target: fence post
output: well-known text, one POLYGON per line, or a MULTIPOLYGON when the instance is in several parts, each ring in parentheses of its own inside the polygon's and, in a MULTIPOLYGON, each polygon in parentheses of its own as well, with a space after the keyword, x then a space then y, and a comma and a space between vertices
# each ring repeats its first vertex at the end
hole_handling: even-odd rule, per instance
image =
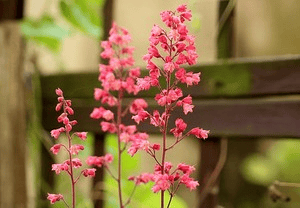
MULTIPOLYGON (((226 149, 221 149, 220 145, 221 141, 221 138, 216 137, 214 138, 209 138, 205 141, 201 141, 201 155, 200 186, 202 186, 200 193, 200 208, 212 208, 217 207, 218 203, 219 181, 219 177, 213 180, 210 179, 216 176, 211 174, 220 171, 213 171, 223 167, 215 167, 217 166, 224 165, 224 162, 220 164, 220 157, 225 155, 220 154, 220 150, 227 153, 227 138, 222 138, 226 144, 224 145, 226 149), (207 186, 207 182, 213 182, 207 186)), ((217 42, 218 48, 217 55, 219 59, 223 59, 232 57, 233 53, 233 21, 234 16, 235 0, 228 0, 224 1, 219 1, 219 26, 217 34, 217 42)))
POLYGON ((18 23, 13 21, 9 21, 0 23, 0 98, 0 142, 0 207, 3 208, 9 207, 22 208, 26 207, 27 196, 26 191, 25 162, 26 128, 24 91, 23 68, 23 60, 22 56, 23 50, 23 44, 19 28, 18 23))

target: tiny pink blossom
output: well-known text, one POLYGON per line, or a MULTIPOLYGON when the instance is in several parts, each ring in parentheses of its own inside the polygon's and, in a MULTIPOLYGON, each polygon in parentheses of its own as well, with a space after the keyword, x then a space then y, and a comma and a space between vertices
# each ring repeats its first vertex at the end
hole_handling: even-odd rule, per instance
POLYGON ((184 174, 188 174, 188 175, 192 173, 195 169, 195 167, 193 166, 187 165, 183 163, 179 163, 181 164, 178 164, 177 169, 182 171, 184 174))
POLYGON ((61 133, 65 131, 65 128, 62 127, 58 129, 55 129, 50 132, 52 137, 55 137, 53 138, 58 139, 58 137, 59 137, 61 133))
POLYGON ((84 146, 83 145, 79 145, 75 144, 76 145, 72 145, 70 148, 70 153, 74 155, 77 155, 79 152, 80 151, 84 150, 84 146))
POLYGON ((113 160, 113 155, 109 153, 107 153, 104 157, 104 159, 105 163, 110 164, 113 160))
POLYGON ((169 176, 167 174, 161 175, 163 174, 155 174, 154 176, 154 180, 155 184, 152 188, 152 190, 155 194, 156 193, 162 190, 163 190, 163 191, 168 189, 170 186, 171 185, 168 179, 169 179, 169 176))
POLYGON ((156 144, 156 143, 152 145, 152 149, 158 151, 160 150, 160 144, 156 144))
POLYGON ((94 168, 90 168, 92 169, 86 169, 82 171, 84 172, 82 172, 85 177, 95 177, 95 175, 96 169, 94 168))
POLYGON ((61 200, 62 198, 63 200, 63 195, 59 194, 50 194, 48 193, 47 199, 49 200, 51 204, 55 204, 54 203, 61 200))
POLYGON ((115 124, 107 122, 102 121, 100 124, 101 128, 102 126, 102 131, 105 132, 107 131, 111 133, 115 133, 117 129, 115 125, 115 124))
POLYGON ((193 134, 194 135, 198 138, 202 138, 204 139, 208 138, 209 130, 203 130, 202 128, 196 127, 197 128, 192 128, 194 129, 190 130, 189 134, 193 134))
POLYGON ((140 111, 139 111, 137 115, 133 116, 132 115, 132 119, 134 119, 137 124, 138 122, 138 124, 142 121, 146 120, 149 116, 149 113, 146 111, 142 111, 144 110, 140 111))
POLYGON ((93 165, 98 167, 102 167, 102 165, 103 165, 105 161, 104 162, 104 157, 90 156, 89 156, 86 161, 87 164, 91 166, 93 165))
POLYGON ((56 95, 60 96, 61 98, 63 95, 63 93, 61 89, 59 88, 58 87, 55 91, 56 95))
POLYGON ((135 99, 131 105, 129 109, 129 110, 132 114, 136 114, 140 111, 143 110, 148 107, 148 106, 147 102, 143 99, 139 98, 141 99, 135 99))
POLYGON ((56 174, 60 174, 61 171, 67 171, 69 168, 68 164, 64 163, 60 164, 52 164, 52 170, 56 172, 56 174))
POLYGON ((62 145, 63 144, 56 144, 50 148, 50 150, 53 154, 57 155, 55 154, 59 154, 57 153, 59 152, 62 145))
POLYGON ((87 132, 76 132, 75 135, 76 135, 82 140, 86 140, 87 136, 87 132))
POLYGON ((188 174, 185 174, 181 177, 180 182, 180 183, 185 184, 188 189, 189 187, 190 191, 191 191, 195 189, 197 189, 195 188, 200 185, 199 184, 198 182, 193 180, 193 178, 190 178, 188 174))

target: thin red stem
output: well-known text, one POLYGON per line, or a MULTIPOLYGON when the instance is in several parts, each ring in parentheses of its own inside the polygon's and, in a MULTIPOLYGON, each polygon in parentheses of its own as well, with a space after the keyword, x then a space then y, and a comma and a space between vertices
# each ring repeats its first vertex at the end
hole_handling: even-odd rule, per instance
POLYGON ((122 191, 121 174, 121 168, 122 170, 121 161, 122 163, 121 157, 122 151, 121 146, 121 142, 120 133, 121 135, 120 128, 122 112, 122 104, 123 92, 121 89, 118 94, 117 119, 117 125, 118 143, 118 177, 117 175, 118 188, 119 202, 120 208, 123 208, 122 191))

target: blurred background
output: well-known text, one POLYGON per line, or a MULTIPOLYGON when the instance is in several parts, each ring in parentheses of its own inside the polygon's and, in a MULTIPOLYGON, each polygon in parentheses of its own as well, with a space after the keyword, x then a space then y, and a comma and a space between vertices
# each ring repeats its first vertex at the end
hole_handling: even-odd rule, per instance
MULTIPOLYGON (((104 12, 105 0, 24 0, 24 18, 19 21, 22 34, 26 40, 25 57, 25 76, 37 71, 43 75, 62 73, 71 73, 94 72, 98 71, 100 48, 100 42, 104 33, 104 12)), ((282 190, 292 198, 291 202, 281 202, 273 203, 268 194, 268 187, 273 181, 278 180, 293 182, 300 182, 299 167, 300 157, 300 141, 287 138, 282 139, 262 138, 258 139, 248 138, 235 138, 229 140, 227 160, 221 175, 220 183, 219 202, 220 207, 233 208, 254 208, 258 207, 295 208, 300 206, 300 189, 292 188, 282 190)), ((237 0, 234 13, 233 58, 263 57, 290 54, 299 54, 300 44, 300 2, 296 0, 237 0)), ((115 0, 113 6, 113 20, 121 26, 127 28, 132 37, 132 44, 135 48, 136 66, 145 67, 145 63, 141 57, 147 53, 149 35, 153 24, 161 24, 159 13, 164 10, 173 10, 180 4, 186 3, 193 13, 193 20, 189 26, 190 32, 196 36, 196 45, 199 56, 197 64, 207 64, 217 60, 218 10, 218 6, 221 0, 150 0, 115 0)), ((48 207, 49 202, 44 197, 37 201, 37 182, 41 190, 39 194, 44 194, 53 189, 62 192, 67 192, 64 178, 54 176, 56 187, 49 187, 46 182, 36 178, 39 174, 47 172, 41 160, 39 166, 36 160, 41 151, 47 151, 52 142, 45 132, 39 131, 43 136, 42 147, 35 145, 35 133, 41 126, 37 124, 30 127, 28 135, 27 167, 29 207, 48 207)), ((199 150, 197 141, 193 139, 187 139, 167 158, 175 163, 182 161, 188 164, 195 164, 199 169, 199 150)), ((190 192, 182 188, 174 207, 197 207, 197 192, 190 192)), ((92 183, 86 181, 80 185, 82 192, 79 207, 93 207, 92 202, 88 198, 93 195, 90 190, 92 183)), ((147 159, 147 155, 141 153, 135 160, 141 167, 137 167, 128 160, 129 167, 134 170, 151 171, 153 163, 147 159)), ((92 134, 89 139, 84 157, 94 152, 94 140, 92 134)), ((114 151, 112 135, 105 140, 106 149, 114 151)), ((112 199, 106 206, 113 207, 113 196, 108 194, 112 199)), ((144 196, 150 197, 150 193, 143 189, 144 196)), ((151 139, 159 140, 154 134, 151 139)), ((30 112, 36 113, 33 106, 30 112)), ((60 158, 52 158, 48 160, 55 160, 60 158)), ((137 205, 139 200, 136 196, 137 205)), ((147 200, 144 198, 139 201, 147 200)))

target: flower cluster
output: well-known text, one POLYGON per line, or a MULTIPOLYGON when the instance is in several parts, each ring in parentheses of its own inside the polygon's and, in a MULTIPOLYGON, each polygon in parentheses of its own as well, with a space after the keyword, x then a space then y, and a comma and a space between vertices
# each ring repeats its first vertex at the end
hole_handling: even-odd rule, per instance
POLYGON ((150 143, 147 141, 148 135, 145 133, 138 133, 135 125, 126 126, 120 121, 128 111, 133 114, 141 112, 149 106, 144 99, 136 99, 126 108, 122 110, 122 100, 125 92, 129 94, 137 94, 140 90, 135 80, 140 76, 140 68, 136 67, 133 67, 134 62, 133 55, 134 48, 128 45, 131 41, 131 37, 126 29, 120 27, 113 23, 110 33, 109 39, 106 41, 102 41, 101 45, 104 50, 101 54, 101 58, 109 59, 108 65, 102 64, 99 65, 99 81, 101 82, 102 88, 95 88, 94 93, 94 99, 102 102, 102 104, 107 104, 112 107, 116 106, 118 109, 117 115, 110 110, 103 108, 105 107, 94 108, 90 116, 92 119, 104 119, 100 123, 103 132, 117 133, 120 141, 131 145, 128 151, 132 156, 140 149, 147 149, 150 143), (118 95, 116 98, 113 94, 114 91, 117 91, 118 95))
POLYGON ((155 168, 153 169, 155 170, 154 174, 146 173, 144 173, 138 176, 133 176, 129 177, 129 180, 134 181, 136 185, 139 185, 143 183, 145 184, 149 182, 149 181, 153 181, 155 184, 152 188, 152 192, 156 193, 162 190, 162 191, 167 190, 171 188, 172 190, 170 191, 171 195, 175 193, 179 187, 179 185, 184 184, 188 189, 193 190, 200 184, 192 178, 191 179, 190 174, 196 169, 192 166, 190 166, 183 163, 178 164, 177 168, 173 171, 171 173, 171 170, 173 166, 170 162, 165 162, 164 169, 164 174, 161 174, 161 165, 156 164, 155 168))
MULTIPOLYGON (((75 203, 75 185, 79 179, 81 175, 88 177, 94 177, 96 169, 92 168, 90 169, 86 169, 82 170, 77 178, 74 178, 74 169, 80 168, 83 165, 79 158, 73 158, 72 155, 77 155, 80 151, 84 150, 84 146, 79 144, 72 144, 73 137, 76 136, 82 140, 86 140, 87 136, 87 132, 76 132, 71 134, 72 127, 77 124, 77 120, 70 120, 67 116, 75 114, 71 106, 71 100, 67 100, 64 98, 62 90, 58 88, 56 89, 56 93, 58 97, 58 103, 55 109, 57 111, 64 111, 58 116, 57 121, 63 124, 63 127, 58 128, 51 131, 51 136, 57 139, 63 131, 66 135, 68 140, 68 146, 61 143, 56 144, 51 147, 50 150, 55 155, 59 153, 63 149, 68 153, 69 157, 68 159, 61 163, 52 165, 52 169, 56 174, 60 174, 62 172, 66 172, 70 176, 72 183, 73 207, 75 203)), ((64 200, 63 195, 59 194, 48 194, 47 198, 52 204, 58 201, 63 200, 65 204, 67 204, 64 200)))
POLYGON ((107 41, 102 41, 101 46, 103 50, 101 57, 108 60, 108 64, 99 64, 99 75, 98 79, 101 83, 101 88, 95 88, 94 93, 94 99, 117 110, 115 111, 102 106, 94 108, 90 116, 92 119, 101 119, 100 125, 103 132, 116 133, 118 137, 118 153, 117 160, 119 164, 117 176, 114 176, 108 165, 112 162, 113 158, 110 153, 100 157, 94 156, 89 157, 87 161, 88 164, 98 167, 104 167, 118 183, 119 198, 120 207, 124 207, 124 203, 122 199, 121 174, 121 154, 126 150, 132 157, 139 150, 149 150, 151 147, 148 140, 148 134, 139 132, 137 130, 136 125, 124 125, 122 119, 127 113, 136 114, 144 111, 148 106, 147 102, 142 99, 135 99, 130 104, 125 106, 123 103, 124 93, 136 95, 140 90, 136 80, 141 75, 140 68, 136 67, 133 67, 134 63, 133 54, 134 48, 129 45, 131 38, 127 30, 118 26, 114 22, 109 33, 110 35, 107 41))
MULTIPOLYGON (((160 147, 157 149, 146 149, 147 153, 154 158, 157 164, 153 174, 143 174, 137 177, 131 177, 130 180, 134 180, 137 185, 151 181, 156 182, 152 189, 155 192, 168 190, 171 196, 177 191, 179 185, 183 184, 192 191, 200 184, 189 176, 194 170, 193 166, 183 164, 179 164, 175 170, 171 173, 172 164, 165 161, 166 152, 172 148, 186 137, 190 135, 194 135, 198 138, 207 139, 209 131, 198 127, 193 128, 187 132, 187 123, 181 118, 175 119, 175 127, 170 129, 168 127, 172 111, 177 107, 181 107, 185 115, 193 111, 192 97, 190 95, 184 96, 182 89, 177 85, 182 83, 188 86, 197 85, 200 81, 200 73, 187 72, 182 65, 186 64, 191 65, 195 64, 198 56, 194 44, 195 37, 188 34, 189 32, 185 24, 186 21, 190 21, 192 16, 191 11, 187 9, 186 5, 181 5, 174 11, 167 11, 161 12, 161 18, 168 29, 168 31, 157 25, 153 26, 149 40, 150 46, 147 53, 143 58, 147 64, 146 68, 149 70, 149 75, 142 78, 137 78, 137 84, 140 90, 148 90, 152 87, 159 88, 159 93, 156 94, 155 99, 158 105, 164 107, 164 111, 160 113, 157 109, 151 113, 145 110, 137 111, 132 118, 138 124, 149 118, 150 124, 159 128, 163 135, 162 144, 148 145, 154 147, 160 147), (175 138, 174 143, 168 147, 166 143, 166 137, 167 133, 172 133, 175 138), (162 157, 160 163, 154 152, 159 150, 161 145, 162 157)), ((162 206, 163 204, 163 196, 162 198, 162 206)))

